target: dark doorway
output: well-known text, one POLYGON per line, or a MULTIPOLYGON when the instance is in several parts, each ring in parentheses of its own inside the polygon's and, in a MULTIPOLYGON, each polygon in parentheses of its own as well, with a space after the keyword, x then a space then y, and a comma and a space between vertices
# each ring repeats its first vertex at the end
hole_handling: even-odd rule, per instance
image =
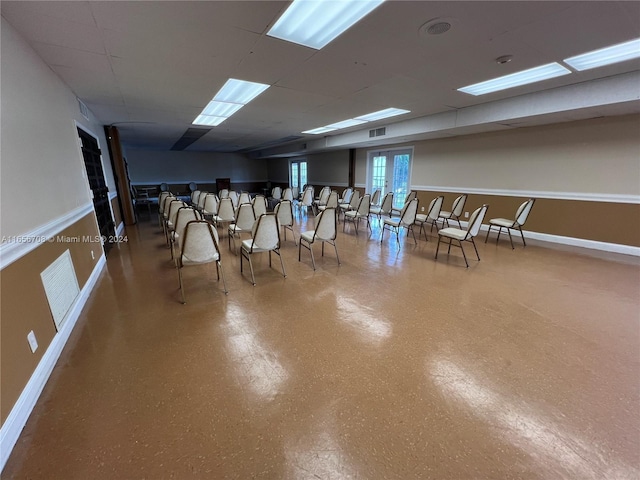
POLYGON ((103 238, 103 247, 106 256, 112 245, 111 239, 115 236, 115 227, 111 211, 110 202, 101 160, 101 153, 96 138, 79 128, 78 133, 82 143, 81 147, 90 188, 93 194, 93 202, 99 228, 100 234, 103 238))

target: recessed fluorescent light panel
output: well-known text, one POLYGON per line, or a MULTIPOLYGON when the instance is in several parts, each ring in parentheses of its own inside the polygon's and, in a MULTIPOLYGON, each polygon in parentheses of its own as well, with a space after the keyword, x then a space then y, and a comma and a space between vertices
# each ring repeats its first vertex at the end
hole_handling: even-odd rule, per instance
POLYGON ((590 52, 565 59, 562 61, 578 71, 586 70, 638 58, 640 57, 640 38, 637 39, 596 50, 590 52))
POLYGON ((268 32, 267 35, 315 49, 321 49, 380 5, 385 0, 294 0, 287 9, 268 32))
POLYGON ((355 117, 356 120, 373 121, 407 113, 410 111, 396 108, 389 108, 361 116, 355 117))
POLYGON ((325 126, 310 130, 304 131, 301 133, 312 134, 320 134, 357 125, 390 117, 407 113, 411 111, 395 108, 389 108, 384 110, 379 111, 349 119, 325 126))
POLYGON ((571 71, 555 62, 544 65, 486 81, 461 88, 458 89, 459 91, 477 96, 537 82, 569 74, 571 71))
POLYGON ((201 113, 192 123, 198 125, 217 126, 236 112, 241 108, 267 89, 270 85, 234 79, 229 79, 218 92, 201 113))

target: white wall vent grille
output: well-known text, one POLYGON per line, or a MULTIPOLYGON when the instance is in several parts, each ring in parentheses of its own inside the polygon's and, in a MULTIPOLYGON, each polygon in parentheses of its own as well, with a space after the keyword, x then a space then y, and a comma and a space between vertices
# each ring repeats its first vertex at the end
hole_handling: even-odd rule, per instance
POLYGON ((89 110, 87 106, 79 99, 76 100, 78 100, 79 108, 80 112, 85 119, 89 120, 89 110))
POLYGON ((40 274, 54 322, 59 332, 67 313, 80 292, 77 279, 69 250, 68 249, 40 274))
POLYGON ((382 128, 373 129, 369 131, 369 137, 372 138, 386 135, 386 127, 380 127, 382 128))

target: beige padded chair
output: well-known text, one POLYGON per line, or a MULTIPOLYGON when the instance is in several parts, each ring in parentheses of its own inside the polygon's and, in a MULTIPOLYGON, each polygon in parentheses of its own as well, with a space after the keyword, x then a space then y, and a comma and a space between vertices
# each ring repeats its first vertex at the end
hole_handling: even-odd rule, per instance
POLYGON ((371 196, 370 194, 366 194, 360 198, 359 205, 355 210, 351 210, 344 213, 343 233, 344 232, 347 221, 353 222, 355 227, 356 235, 358 234, 358 226, 361 219, 366 219, 368 229, 371 230, 370 222, 369 218, 370 214, 371 196))
POLYGON ((337 209, 328 207, 315 218, 315 229, 313 230, 302 232, 300 236, 300 241, 298 245, 299 251, 299 262, 301 258, 301 249, 303 246, 310 251, 312 261, 313 269, 316 270, 315 261, 313 251, 313 245, 316 241, 321 242, 322 248, 322 256, 324 256, 324 244, 328 243, 334 246, 338 265, 340 265, 340 261, 335 241, 337 236, 337 209))
POLYGON ((314 197, 314 190, 313 186, 307 186, 303 193, 302 198, 298 205, 299 205, 300 208, 305 208, 307 211, 309 207, 313 207, 314 197))
POLYGON ((197 204, 196 205, 197 210, 201 212, 202 213, 204 209, 204 204, 209 193, 205 191, 201 191, 200 195, 199 195, 197 204))
POLYGON ((371 207, 375 207, 379 206, 380 199, 381 195, 381 189, 376 189, 371 197, 371 207))
POLYGON ((235 240, 236 236, 241 239, 243 233, 247 234, 251 234, 256 218, 254 214, 253 206, 249 203, 239 204, 235 214, 235 221, 228 226, 228 238, 229 248, 231 251, 231 243, 233 239, 233 252, 236 253, 236 245, 235 240))
MULTIPOLYGON (((403 204, 403 208, 407 203, 416 198, 417 198, 417 192, 415 191, 410 191, 406 196, 403 204)), ((392 217, 394 215, 398 216, 400 213, 401 209, 393 208, 392 209, 391 213, 392 217)))
POLYGON ((239 200, 239 205, 246 204, 251 204, 251 199, 249 193, 245 191, 243 191, 240 193, 239 200))
POLYGON ((220 200, 219 200, 218 196, 212 193, 210 193, 205 195, 204 203, 201 211, 205 219, 212 220, 214 216, 218 214, 219 204, 220 200))
POLYGON ((176 267, 178 271, 179 281, 182 299, 182 304, 186 303, 182 274, 182 269, 186 266, 200 265, 215 262, 218 280, 222 277, 225 295, 228 293, 221 262, 221 258, 217 232, 209 222, 201 220, 194 220, 187 223, 185 227, 179 256, 176 260, 176 267))
POLYGON ((178 209, 186 205, 183 201, 174 197, 165 208, 164 217, 165 217, 164 224, 164 230, 166 242, 169 247, 170 245, 170 232, 174 229, 175 219, 178 209))
POLYGON ((195 190, 191 192, 190 199, 190 203, 192 206, 197 205, 197 200, 201 192, 200 190, 195 190))
POLYGON ((286 278, 286 273, 282 257, 279 250, 280 246, 280 240, 278 224, 276 215, 272 213, 268 213, 260 216, 256 221, 253 228, 252 238, 243 241, 241 247, 241 274, 243 271, 243 258, 248 260, 251 272, 252 284, 256 285, 253 267, 251 258, 254 253, 269 252, 269 265, 271 268, 271 252, 276 253, 280 258, 283 276, 286 278))
POLYGON ((449 220, 456 220, 461 228, 460 217, 462 216, 464 208, 468 195, 466 194, 462 194, 455 199, 452 206, 452 210, 450 212, 441 210, 439 216, 439 220, 443 222, 443 226, 446 222, 447 227, 450 227, 449 220))
POLYGON ((219 199, 228 198, 230 193, 229 190, 230 189, 221 189, 218 193, 219 199))
POLYGON ((279 226, 282 227, 283 233, 284 241, 286 241, 286 231, 290 230, 292 234, 294 242, 297 245, 295 234, 293 227, 294 223, 293 208, 293 203, 289 200, 283 200, 275 206, 274 212, 278 220, 279 226))
POLYGON ((323 211, 327 208, 333 208, 337 209, 338 207, 338 203, 339 199, 338 196, 338 192, 334 190, 330 192, 328 199, 325 205, 321 205, 317 207, 319 211, 323 211))
POLYGON ((478 261, 481 261, 473 238, 479 233, 480 229, 488 208, 487 203, 473 212, 469 220, 468 229, 464 230, 452 227, 448 227, 440 230, 438 233, 439 236, 435 259, 437 259, 439 250, 439 246, 441 242, 448 240, 449 245, 447 254, 449 255, 452 243, 453 240, 457 241, 459 247, 462 251, 467 269, 469 266, 462 244, 463 241, 472 242, 478 261))
POLYGON ((399 234, 400 228, 407 228, 407 235, 410 230, 417 246, 417 241, 413 230, 413 226, 415 222, 418 205, 418 199, 414 197, 414 199, 406 203, 400 212, 400 216, 398 217, 384 218, 381 238, 381 243, 383 242, 384 232, 386 228, 395 232, 398 248, 400 248, 399 239, 399 234))
POLYGON ((353 190, 350 197, 350 201, 347 203, 339 203, 339 213, 345 213, 345 212, 357 209, 359 204, 360 198, 360 192, 357 190, 353 190))
POLYGON ((171 192, 161 192, 158 197, 158 216, 159 226, 164 229, 164 214, 163 216, 165 206, 165 202, 167 198, 171 196, 171 192))
POLYGON ((443 196, 436 196, 430 203, 426 214, 417 214, 415 223, 420 226, 420 230, 419 235, 424 232, 425 240, 429 241, 428 240, 424 225, 430 222, 432 231, 434 224, 436 227, 436 231, 438 228, 437 223, 442 206, 444 198, 443 196))
POLYGON ((228 197, 220 199, 217 213, 214 215, 212 221, 215 227, 217 228, 221 225, 233 223, 235 220, 235 213, 231 199, 228 197))
POLYGON ((171 249, 171 259, 175 258, 176 253, 180 251, 180 242, 183 237, 184 230, 188 222, 195 220, 202 220, 202 216, 196 209, 191 206, 182 207, 177 211, 175 228, 171 233, 170 237, 171 249))
POLYGON ((376 215, 380 223, 382 215, 390 216, 391 214, 393 203, 393 192, 388 192, 384 197, 382 203, 379 207, 377 206, 372 206, 369 213, 376 215))
POLYGON ((260 194, 255 196, 252 202, 253 207, 254 211, 254 215, 256 219, 260 217, 263 214, 267 213, 267 200, 265 196, 260 194))
POLYGON ((283 200, 288 200, 292 202, 293 202, 295 197, 294 197, 292 188, 288 187, 283 191, 283 192, 282 196, 283 200))
POLYGON ((229 193, 229 197, 231 200, 233 204, 233 208, 235 209, 238 207, 239 203, 239 197, 238 193, 234 190, 230 190, 229 193))
POLYGON ((348 204, 351 200, 351 198, 355 190, 351 187, 347 187, 343 192, 340 198, 339 199, 339 204, 348 204))
POLYGON ((515 220, 501 218, 489 219, 489 226, 485 240, 486 243, 492 227, 499 227, 496 243, 497 245, 502 228, 506 228, 509 235, 512 249, 515 249, 510 231, 512 229, 519 230, 523 241, 523 244, 526 248, 526 242, 521 228, 525 223, 535 202, 535 198, 531 198, 520 205, 515 216, 515 220))
POLYGON ((322 188, 318 197, 315 201, 314 199, 313 205, 314 213, 318 213, 320 205, 321 206, 326 206, 327 203, 330 195, 331 191, 330 187, 326 186, 322 188))

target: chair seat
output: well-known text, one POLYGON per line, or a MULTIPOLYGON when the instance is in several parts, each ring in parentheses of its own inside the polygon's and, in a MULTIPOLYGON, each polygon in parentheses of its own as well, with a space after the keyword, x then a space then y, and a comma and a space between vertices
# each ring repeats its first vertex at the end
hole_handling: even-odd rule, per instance
POLYGON ((314 230, 310 231, 302 232, 300 235, 300 237, 309 243, 311 243, 313 240, 315 231, 314 230))
POLYGON ((241 234, 246 232, 250 232, 250 230, 248 229, 243 229, 235 224, 231 223, 233 224, 230 224, 228 230, 230 235, 234 234, 241 234))
POLYGON ((218 223, 219 222, 233 222, 233 219, 227 219, 220 217, 216 215, 213 218, 214 222, 218 223))
POLYGON ((272 250, 274 249, 267 249, 259 248, 255 246, 254 245, 253 250, 251 250, 253 241, 253 239, 242 240, 242 248, 247 252, 251 251, 255 253, 263 252, 267 252, 272 250))
POLYGON ((345 212, 345 217, 354 218, 361 216, 356 210, 353 210, 345 212))
POLYGON ((428 220, 428 215, 422 214, 417 214, 416 217, 416 222, 424 223, 425 222, 428 220))
POLYGON ((438 234, 445 237, 455 239, 460 241, 464 240, 468 233, 466 230, 462 230, 451 227, 438 230, 438 234))
MULTIPOLYGON (((187 265, 192 265, 205 264, 210 262, 212 260, 200 261, 195 261, 190 259, 186 256, 182 255, 182 264, 186 266, 187 265)), ((216 253, 213 258, 214 261, 218 261, 220 258, 219 254, 216 253)))
POLYGON ((510 219, 500 218, 493 218, 495 219, 490 219, 489 222, 492 225, 494 225, 508 228, 513 227, 514 221, 510 219))
POLYGON ((452 214, 452 212, 442 211, 439 214, 439 218, 443 218, 447 219, 451 218, 452 214))
POLYGON ((350 207, 350 203, 339 203, 339 208, 344 209, 349 209, 350 207))
POLYGON ((390 218, 386 218, 382 221, 385 225, 389 225, 394 227, 398 227, 400 225, 401 219, 402 218, 397 217, 394 217, 390 218))
POLYGON ((381 207, 372 207, 371 206, 370 213, 377 215, 383 212, 381 207))

